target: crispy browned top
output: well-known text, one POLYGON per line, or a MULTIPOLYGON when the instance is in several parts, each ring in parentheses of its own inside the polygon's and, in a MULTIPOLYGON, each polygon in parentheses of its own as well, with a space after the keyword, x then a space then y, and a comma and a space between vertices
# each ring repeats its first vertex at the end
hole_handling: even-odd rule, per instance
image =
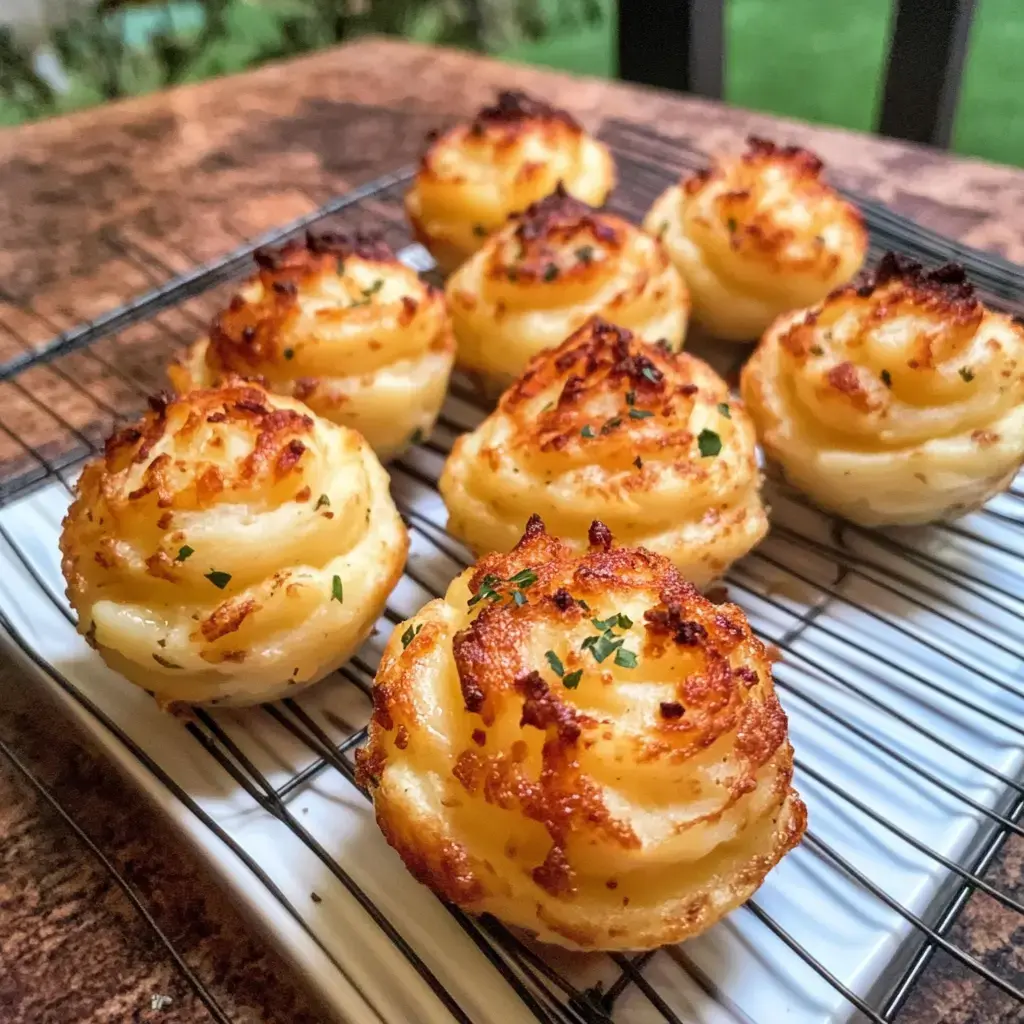
POLYGON ((558 120, 573 128, 580 130, 580 125, 573 116, 563 109, 555 107, 544 100, 532 96, 521 90, 503 90, 498 93, 495 104, 482 107, 476 115, 472 123, 472 129, 478 133, 493 125, 515 125, 525 121, 542 120, 558 120))

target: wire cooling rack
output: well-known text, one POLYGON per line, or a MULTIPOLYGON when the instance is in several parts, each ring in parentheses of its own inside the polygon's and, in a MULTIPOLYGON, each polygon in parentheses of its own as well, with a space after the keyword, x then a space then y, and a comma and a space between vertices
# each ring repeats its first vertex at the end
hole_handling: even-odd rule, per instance
MULTIPOLYGON (((356 796, 352 756, 363 740, 376 661, 390 628, 443 589, 468 556, 446 532, 435 481, 453 440, 486 414, 457 378, 433 437, 391 465, 394 495, 413 535, 410 563, 373 640, 340 673, 303 696, 244 712, 197 710, 189 722, 165 719, 144 737, 110 708, 144 697, 116 679, 90 689, 102 668, 83 669, 54 554, 59 523, 76 470, 116 426, 140 412, 174 355, 201 333, 249 267, 252 249, 317 224, 380 230, 409 263, 429 273, 430 256, 410 242, 399 201, 411 172, 399 172, 323 205, 315 213, 206 264, 184 247, 154 252, 123 238, 110 241, 153 279, 152 292, 37 346, 22 325, 43 319, 30 307, 4 311, 0 371, 0 549, 8 569, 0 583, 0 623, 12 644, 151 779, 158 781, 189 814, 188 829, 213 836, 231 855, 232 870, 257 885, 292 935, 312 940, 339 974, 319 983, 341 1014, 355 1020, 609 1022, 667 1022, 892 1021, 928 959, 939 949, 1023 1012, 1024 996, 1011 974, 982 962, 950 940, 950 926, 971 894, 982 892, 1010 915, 1024 915, 1023 905, 981 877, 1008 835, 1024 838, 1020 817, 1024 802, 1024 479, 966 520, 916 530, 870 531, 825 517, 792 492, 774 489, 770 539, 729 573, 729 596, 744 607, 758 632, 784 653, 775 673, 797 753, 797 784, 809 804, 811 827, 803 846, 783 862, 752 901, 705 936, 678 948, 640 955, 579 956, 543 949, 488 918, 478 920, 433 902, 402 876, 392 900, 347 845, 311 807, 313 794, 326 791, 339 807, 356 796), (343 894, 342 939, 331 944, 319 908, 333 885, 343 894), (300 904, 289 882, 314 863, 322 877, 313 907, 300 904), (418 1010, 403 1017, 384 989, 406 985, 418 1010), (59 643, 24 610, 33 602, 67 634, 59 643), (297 852, 283 868, 264 841, 267 837, 297 852), (368 980, 366 956, 378 960, 385 987, 368 980), (225 799, 213 802, 194 781, 200 778, 225 799), (447 943, 459 963, 443 960, 447 943)), ((929 261, 958 258, 993 303, 1019 313, 1024 272, 1010 264, 963 248, 860 198, 871 228, 873 257, 891 247, 929 261)), ((613 122, 603 132, 616 154, 622 182, 610 205, 635 221, 680 170, 704 164, 702 157, 644 128, 613 122)), ((735 372, 740 349, 706 352, 724 373, 735 372)), ((230 1020, 193 973, 189 979, 218 1022, 230 1020)), ((395 867, 375 845, 369 856, 383 874, 395 867)))

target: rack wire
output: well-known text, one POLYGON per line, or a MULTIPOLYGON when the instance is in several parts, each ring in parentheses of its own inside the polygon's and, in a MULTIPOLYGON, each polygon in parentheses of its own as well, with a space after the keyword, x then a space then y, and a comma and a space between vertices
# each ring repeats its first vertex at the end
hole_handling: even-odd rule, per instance
MULTIPOLYGON (((900 921, 910 935, 899 972, 866 991, 853 991, 757 897, 743 910, 846 1001, 850 1014, 875 1024, 893 1021, 929 959, 939 951, 1021 1008, 1024 995, 1016 980, 950 940, 950 928, 971 894, 981 893, 1012 915, 1024 915, 1024 904, 982 877, 1008 835, 1023 839, 1024 783, 961 740, 964 733, 993 738, 1007 749, 1019 750, 1024 732, 1024 634, 1019 627, 1024 589, 1024 482, 1019 478, 1009 491, 967 520, 922 531, 871 531, 824 517, 794 493, 777 486, 772 540, 737 565, 727 580, 730 596, 757 617, 758 629, 785 655, 775 674, 785 703, 900 779, 910 779, 941 807, 973 813, 980 823, 975 839, 956 857, 939 851, 873 801, 836 782, 813 748, 796 762, 802 785, 843 810, 855 827, 875 827, 943 872, 945 883, 924 912, 915 912, 890 895, 883 880, 869 877, 837 841, 810 829, 804 845, 819 869, 847 879, 900 921), (876 651, 889 634, 903 645, 883 666, 876 651), (922 702, 957 726, 950 731, 914 711, 922 702), (968 777, 997 788, 992 801, 971 794, 968 777)), ((75 473, 117 424, 132 419, 160 386, 167 361, 202 332, 248 266, 253 250, 316 224, 378 230, 420 270, 430 267, 424 253, 410 244, 399 201, 411 171, 399 171, 337 199, 310 196, 316 211, 205 264, 187 247, 168 242, 157 252, 132 236, 111 234, 105 241, 150 282, 148 293, 94 320, 51 336, 59 322, 25 303, 0 308, 0 509, 44 484, 70 485, 75 473)), ((198 708, 183 729, 263 811, 287 827, 315 856, 397 948, 456 1022, 472 1020, 396 926, 293 812, 293 797, 323 773, 336 772, 355 787, 354 752, 366 738, 365 724, 344 722, 297 699, 268 704, 252 714, 301 744, 308 756, 302 768, 275 786, 249 753, 236 719, 198 708)), ((601 982, 583 985, 532 944, 491 918, 475 919, 450 906, 454 919, 540 1022, 618 1022, 625 993, 640 994, 650 1020, 685 1021, 650 971, 657 954, 611 956, 601 982)), ((437 473, 455 438, 485 415, 473 390, 457 381, 433 437, 391 465, 395 498, 419 546, 433 553, 425 568, 411 561, 405 579, 424 598, 436 596, 467 562, 467 552, 415 498, 436 493, 437 473)), ((871 229, 872 256, 893 247, 927 261, 954 258, 964 263, 991 303, 1023 313, 1024 271, 1004 261, 966 249, 857 196, 871 229)), ((656 133, 624 122, 610 122, 602 133, 615 150, 622 181, 610 205, 637 220, 657 194, 682 170, 703 165, 703 157, 656 133)), ((303 917, 256 861, 128 735, 55 667, 45 663, 0 609, 0 626, 53 681, 82 704, 239 857, 304 928, 303 917)), ((69 622, 74 618, 39 570, 31 554, 0 521, 0 538, 69 622)), ((373 653, 364 652, 339 671, 345 684, 368 698, 375 668, 373 653)), ((684 945, 671 956, 704 993, 730 1002, 684 945)), ((188 978, 217 1020, 227 1019, 194 972, 188 978)), ((391 603, 385 624, 401 622, 409 611, 391 603)))

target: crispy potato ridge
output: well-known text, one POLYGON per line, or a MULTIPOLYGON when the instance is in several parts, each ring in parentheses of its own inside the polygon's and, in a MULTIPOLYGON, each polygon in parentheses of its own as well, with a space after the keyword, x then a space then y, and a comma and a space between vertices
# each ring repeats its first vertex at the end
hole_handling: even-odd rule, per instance
POLYGON ((867 235, 860 212, 823 181, 821 160, 799 147, 781 147, 753 136, 744 155, 718 158, 711 167, 669 188, 655 202, 644 221, 644 228, 661 239, 692 293, 694 321, 712 335, 725 340, 746 341, 756 340, 778 314, 820 301, 834 288, 850 280, 862 266, 867 250, 867 235))
POLYGON ((816 307, 781 316, 770 328, 742 374, 742 391, 766 453, 795 485, 823 507, 864 525, 913 524, 964 514, 1006 486, 1024 460, 1024 324, 986 309, 958 266, 945 266, 927 273, 915 262, 889 254, 864 282, 838 289, 816 307))
POLYGON ((402 570, 409 540, 390 497, 386 473, 359 434, 318 418, 295 401, 271 394, 253 382, 230 377, 222 386, 169 400, 154 399, 142 420, 110 437, 104 455, 85 467, 63 525, 60 546, 68 596, 79 617, 78 628, 112 667, 165 702, 253 704, 318 680, 350 655, 368 634, 402 570))
POLYGON ((390 248, 376 236, 324 233, 256 252, 257 272, 213 321, 209 337, 200 340, 169 374, 179 393, 212 385, 229 373, 262 378, 276 392, 299 399, 316 413, 362 433, 382 459, 391 458, 407 446, 414 435, 429 433, 443 402, 454 357, 454 341, 443 295, 420 280, 415 272, 397 260, 390 248))
POLYGON ((674 350, 683 346, 690 301, 685 286, 660 243, 620 217, 598 211, 559 188, 512 219, 448 279, 446 291, 457 341, 459 365, 479 377, 489 392, 500 392, 512 382, 536 353, 559 345, 592 315, 601 315, 652 342, 666 340, 674 350))
POLYGON ((599 207, 615 185, 615 166, 609 150, 586 133, 569 114, 522 92, 501 92, 494 105, 483 108, 474 119, 431 137, 415 180, 406 198, 406 210, 417 238, 431 251, 444 272, 451 272, 481 245, 486 236, 503 225, 509 216, 551 193, 561 181, 570 194, 599 207))
POLYGON ((726 384, 700 359, 644 343, 627 331, 595 317, 560 346, 534 357, 522 377, 503 395, 497 408, 476 430, 457 439, 438 485, 449 512, 449 530, 478 553, 511 550, 531 512, 539 512, 553 531, 578 553, 587 550, 589 523, 598 516, 624 544, 641 544, 669 558, 689 581, 703 587, 764 537, 768 521, 761 501, 754 428, 741 402, 731 399, 726 384))
POLYGON ((536 516, 511 554, 488 556, 453 582, 447 593, 395 630, 378 671, 368 747, 358 756, 360 777, 369 786, 381 830, 417 879, 472 912, 489 912, 547 941, 579 949, 646 949, 697 935, 750 896, 773 865, 802 838, 807 812, 791 787, 792 757, 785 716, 773 689, 770 652, 752 634, 739 607, 709 603, 662 557, 641 548, 616 547, 605 525, 593 523, 589 550, 581 556, 548 534, 536 516))

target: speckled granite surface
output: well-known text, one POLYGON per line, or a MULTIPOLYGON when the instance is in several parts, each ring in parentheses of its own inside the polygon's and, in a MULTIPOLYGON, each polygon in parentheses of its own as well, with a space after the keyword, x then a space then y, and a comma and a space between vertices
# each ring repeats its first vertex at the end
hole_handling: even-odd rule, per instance
MULTIPOLYGON (((1024 172, 946 156, 903 144, 777 120, 701 101, 569 77, 390 42, 369 40, 290 64, 0 134, 0 360, 111 307, 200 258, 216 256, 248 236, 305 212, 335 193, 415 158, 424 131, 470 111, 496 85, 528 87, 571 109, 596 130, 607 117, 637 120, 707 151, 732 146, 751 131, 814 147, 838 177, 938 230, 1024 261, 1024 172)), ((0 1022, 207 1022, 212 1018, 147 924, 69 829, 0 757, 0 1022), (171 1000, 155 1010, 153 996, 171 1000)), ((32 692, 12 667, 0 663, 0 738, 12 745, 137 891, 189 966, 204 980, 232 1022, 306 1022, 324 1019, 262 937, 253 934, 174 834, 133 790, 76 738, 57 710, 32 692)), ((1018 1024, 1022 1008, 941 953, 932 961, 898 1018, 901 1024, 1018 1024)), ((1009 980, 1024 986, 1024 919, 983 895, 975 895, 950 937, 1009 980)), ((1010 841, 986 877, 1000 889, 1024 899, 1024 841, 1010 841)), ((73 420, 78 396, 40 370, 34 384, 73 420)), ((0 424, 23 413, 11 384, 0 384, 0 424)))

